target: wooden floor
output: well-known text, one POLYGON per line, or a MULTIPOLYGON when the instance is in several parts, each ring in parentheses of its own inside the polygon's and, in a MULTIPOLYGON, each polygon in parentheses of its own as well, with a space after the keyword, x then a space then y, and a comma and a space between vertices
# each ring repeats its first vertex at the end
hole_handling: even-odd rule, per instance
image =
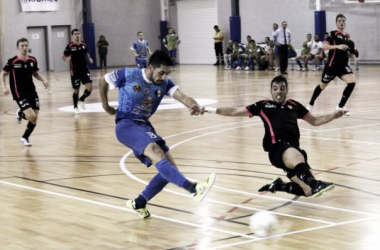
MULTIPOLYGON (((131 155, 129 150, 118 142, 114 133, 114 118, 103 112, 82 113, 78 116, 57 109, 72 105, 72 91, 68 72, 45 72, 51 86, 49 90, 44 90, 41 83, 36 81, 41 104, 41 111, 37 127, 31 137, 32 147, 24 147, 19 140, 26 126, 25 120, 20 126, 16 124, 14 116, 16 105, 9 96, 0 96, 0 249, 252 249, 379 249, 380 241, 380 97, 380 67, 362 66, 355 74, 358 79, 356 88, 347 105, 352 115, 319 127, 313 127, 302 121, 299 122, 301 133, 301 147, 308 152, 309 161, 317 178, 336 183, 336 188, 318 198, 297 197, 283 193, 258 194, 257 189, 277 176, 285 177, 282 171, 272 166, 262 148, 263 126, 260 119, 222 117, 208 114, 201 117, 190 117, 186 109, 159 110, 151 119, 158 133, 165 138, 179 167, 188 178, 202 180, 211 172, 217 172, 216 184, 202 203, 197 203, 178 187, 170 185, 147 205, 153 217, 144 221, 125 207, 125 200, 136 197, 157 171, 154 167, 146 168, 131 155), (258 238, 249 230, 249 216, 260 210, 270 210, 277 214, 280 225, 274 234, 265 238, 258 238)), ((222 67, 182 65, 169 77, 178 84, 183 92, 200 100, 216 100, 215 106, 246 105, 270 96, 270 82, 276 72, 254 71, 225 71, 222 67)), ((309 72, 289 71, 289 97, 306 105, 321 76, 321 72, 309 72)), ((339 79, 332 82, 316 102, 314 114, 322 114, 333 111, 340 99, 345 85, 339 79)), ((107 71, 92 70, 95 87, 87 105, 100 107, 96 80, 107 71)), ((117 101, 117 91, 112 91, 110 101, 117 101)))

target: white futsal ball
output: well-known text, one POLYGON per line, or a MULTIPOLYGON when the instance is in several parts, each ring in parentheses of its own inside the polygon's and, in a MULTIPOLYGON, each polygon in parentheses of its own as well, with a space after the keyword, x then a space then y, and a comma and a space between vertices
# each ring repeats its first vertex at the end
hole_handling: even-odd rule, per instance
POLYGON ((278 225, 278 221, 276 215, 268 211, 260 211, 251 216, 250 221, 250 226, 251 230, 256 234, 254 235, 261 237, 265 237, 271 235, 277 227, 278 225))

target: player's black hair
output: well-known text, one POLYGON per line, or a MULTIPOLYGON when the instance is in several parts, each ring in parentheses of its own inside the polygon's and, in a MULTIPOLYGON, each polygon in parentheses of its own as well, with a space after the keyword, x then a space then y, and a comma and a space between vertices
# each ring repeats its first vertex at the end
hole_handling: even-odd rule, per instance
POLYGON ((28 42, 29 45, 28 39, 26 38, 21 38, 17 40, 16 45, 18 49, 19 43, 24 42, 28 42))
POLYGON ((214 29, 219 29, 218 25, 216 25, 215 24, 214 29))
POLYGON ((344 15, 340 13, 340 15, 339 13, 336 17, 336 23, 338 19, 338 18, 342 18, 346 19, 346 17, 344 15))
POLYGON ((140 31, 138 32, 137 33, 137 37, 140 33, 144 33, 140 31))
POLYGON ((171 66, 172 65, 172 61, 170 57, 165 51, 161 50, 156 50, 151 56, 149 60, 149 65, 151 65, 155 68, 157 67, 161 67, 161 65, 167 66, 171 66))
POLYGON ((75 34, 73 33, 77 31, 79 32, 79 30, 78 29, 74 29, 71 31, 71 35, 75 34))
POLYGON ((287 79, 283 76, 281 75, 277 75, 279 76, 274 77, 271 82, 271 89, 273 85, 273 83, 279 83, 284 82, 287 89, 288 87, 287 79))

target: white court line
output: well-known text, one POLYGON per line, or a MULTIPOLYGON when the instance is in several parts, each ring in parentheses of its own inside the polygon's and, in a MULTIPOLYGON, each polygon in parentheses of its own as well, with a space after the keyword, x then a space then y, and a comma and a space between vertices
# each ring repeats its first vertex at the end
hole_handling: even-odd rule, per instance
MULTIPOLYGON (((324 129, 320 130, 315 129, 299 128, 302 130, 307 130, 307 133, 324 132, 334 131, 336 130, 349 129, 360 128, 365 127, 376 126, 380 125, 380 123, 373 123, 375 124, 360 125, 348 127, 341 127, 328 129, 324 129)), ((306 121, 303 122, 307 123, 306 121)))
POLYGON ((317 230, 321 229, 334 227, 349 224, 375 219, 377 217, 373 217, 369 218, 365 218, 349 221, 344 222, 340 223, 336 223, 332 225, 327 225, 300 230, 281 234, 271 236, 263 238, 259 238, 254 240, 249 240, 230 244, 221 246, 219 246, 212 248, 208 248, 208 250, 220 249, 227 248, 240 245, 258 241, 277 238, 290 235, 306 232, 317 230))
MULTIPOLYGON (((47 194, 70 199, 83 202, 114 209, 126 211, 134 214, 137 216, 136 212, 129 209, 124 206, 118 206, 105 203, 91 200, 69 195, 64 194, 51 191, 44 190, 28 186, 2 181, 0 181, 0 184, 2 184, 13 187, 34 191, 47 194)), ((236 232, 220 229, 208 226, 201 225, 193 223, 183 221, 156 215, 151 215, 151 217, 184 225, 191 226, 197 228, 201 228, 205 230, 209 230, 227 234, 252 239, 257 239, 257 237, 247 235, 236 232)))
MULTIPOLYGON (((366 215, 371 216, 378 216, 374 214, 352 210, 322 205, 305 202, 297 201, 281 198, 262 195, 241 191, 226 188, 214 185, 213 188, 224 190, 236 193, 245 194, 252 196, 260 197, 262 198, 287 202, 309 206, 316 207, 353 213, 366 215)), ((125 163, 126 159, 134 152, 130 151, 124 155, 121 159, 119 163, 120 167, 125 174, 131 178, 145 185, 149 183, 140 179, 134 175, 126 168, 125 163)), ((196 136, 179 142, 169 148, 172 149, 186 142, 206 136, 217 133, 242 127, 256 125, 262 123, 256 123, 232 128, 224 129, 196 136)), ((170 190, 165 188, 164 191, 174 194, 186 197, 192 197, 189 195, 170 190)), ((297 216, 287 215, 283 215, 290 217, 297 218, 297 216)), ((228 204, 233 207, 236 206, 241 206, 234 204, 228 204)), ((251 210, 256 210, 252 208, 246 207, 246 209, 251 210)), ((312 220, 314 219, 304 218, 302 219, 308 220, 312 220)), ((205 200, 212 202, 214 202, 207 198, 205 200)), ((332 223, 328 222, 320 221, 322 223, 332 223)), ((165 140, 168 137, 164 137, 165 140)))

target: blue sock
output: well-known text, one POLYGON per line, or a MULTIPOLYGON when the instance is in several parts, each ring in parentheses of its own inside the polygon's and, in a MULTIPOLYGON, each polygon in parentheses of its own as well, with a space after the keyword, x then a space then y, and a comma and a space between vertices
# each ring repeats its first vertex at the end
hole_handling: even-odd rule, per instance
POLYGON ((164 179, 160 173, 159 173, 154 176, 141 194, 145 199, 147 201, 151 200, 154 196, 160 192, 168 183, 168 181, 164 179))
POLYGON ((163 178, 167 181, 176 184, 177 186, 185 188, 191 185, 192 183, 187 180, 179 171, 176 167, 171 164, 167 159, 164 159, 160 161, 155 165, 157 169, 163 178))

